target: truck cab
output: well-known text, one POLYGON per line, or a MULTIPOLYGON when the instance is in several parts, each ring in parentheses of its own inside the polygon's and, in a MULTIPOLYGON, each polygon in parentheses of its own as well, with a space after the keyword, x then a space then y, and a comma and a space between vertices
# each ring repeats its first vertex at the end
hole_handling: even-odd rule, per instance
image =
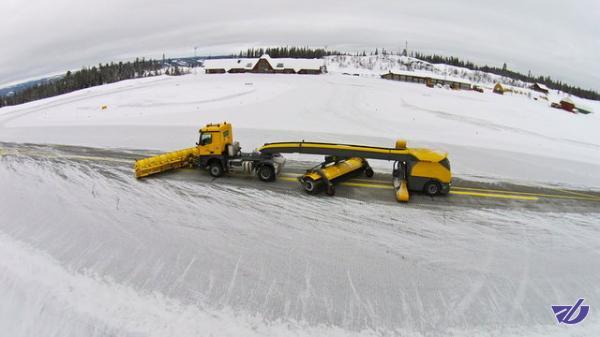
POLYGON ((209 124, 199 130, 200 134, 199 141, 196 143, 198 156, 209 156, 214 155, 219 156, 224 154, 227 146, 233 143, 233 137, 231 124, 224 122, 225 123, 209 124))
POLYGON ((200 134, 193 161, 193 165, 200 168, 207 169, 210 174, 214 177, 219 177, 228 172, 234 172, 255 173, 262 181, 273 181, 282 168, 285 162, 283 157, 276 155, 264 155, 257 152, 249 153, 242 153, 238 142, 233 142, 232 124, 225 122, 224 123, 208 124, 199 130, 200 134))

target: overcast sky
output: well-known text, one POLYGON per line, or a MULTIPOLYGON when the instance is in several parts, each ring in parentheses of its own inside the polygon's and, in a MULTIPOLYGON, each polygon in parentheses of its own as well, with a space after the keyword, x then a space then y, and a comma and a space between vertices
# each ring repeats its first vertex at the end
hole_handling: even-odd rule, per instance
POLYGON ((281 0, 253 1, 231 0, 206 1, 192 0, 78 0, 0 0, 3 15, 0 21, 0 84, 110 61, 117 61, 139 56, 160 58, 163 52, 169 57, 192 56, 197 45, 199 55, 228 53, 252 46, 303 45, 348 51, 381 48, 400 51, 407 39, 411 50, 457 56, 483 64, 501 66, 505 61, 510 69, 546 75, 580 86, 600 90, 600 1, 518 0, 488 1, 454 0, 320 0, 289 1, 281 0))

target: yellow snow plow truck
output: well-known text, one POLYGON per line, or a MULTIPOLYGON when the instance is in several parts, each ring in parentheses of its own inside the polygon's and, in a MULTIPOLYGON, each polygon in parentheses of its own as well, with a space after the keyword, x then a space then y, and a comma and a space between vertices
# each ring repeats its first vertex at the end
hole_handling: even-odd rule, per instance
POLYGON ((366 159, 394 161, 392 176, 397 201, 409 201, 409 191, 420 191, 430 195, 446 194, 450 191, 451 177, 450 164, 446 153, 422 148, 407 148, 406 141, 398 140, 393 148, 314 142, 289 142, 267 143, 256 151, 249 153, 243 153, 239 144, 233 140, 232 124, 225 122, 217 124, 209 124, 199 130, 200 136, 196 146, 139 160, 135 162, 135 173, 137 178, 184 167, 193 167, 205 169, 214 177, 219 177, 228 172, 238 172, 256 174, 261 181, 274 181, 284 166, 285 160, 281 153, 291 153, 325 155, 325 162, 307 171, 299 180, 307 192, 314 193, 324 190, 332 196, 335 192, 334 185, 341 181, 364 172, 367 177, 373 177, 373 171, 366 159))
POLYGON ((199 140, 194 147, 163 154, 145 159, 137 160, 134 167, 137 179, 150 175, 184 167, 196 167, 208 170, 211 176, 219 177, 228 172, 241 171, 247 173, 255 173, 262 181, 274 181, 285 163, 285 159, 279 154, 262 154, 258 152, 246 153, 241 152, 241 148, 238 142, 233 142, 233 132, 231 124, 226 122, 217 124, 209 124, 199 130, 200 134, 199 140))

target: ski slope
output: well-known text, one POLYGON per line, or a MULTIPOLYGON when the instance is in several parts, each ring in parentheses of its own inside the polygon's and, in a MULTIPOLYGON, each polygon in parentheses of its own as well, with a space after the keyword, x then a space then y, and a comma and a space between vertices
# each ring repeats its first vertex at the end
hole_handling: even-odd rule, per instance
MULTIPOLYGON (((579 336, 600 334, 600 320, 593 314, 577 327, 558 326, 550 305, 573 303, 582 296, 593 306, 600 301, 597 282, 600 277, 598 226, 600 213, 562 213, 529 211, 525 209, 477 209, 379 204, 339 198, 323 198, 214 184, 159 180, 136 181, 129 163, 82 162, 67 159, 0 155, 0 332, 10 336, 266 336, 579 336)), ((424 86, 334 73, 321 76, 276 75, 208 75, 198 73, 177 77, 164 76, 116 83, 0 110, 0 142, 47 143, 135 149, 171 150, 190 146, 197 141, 197 129, 207 122, 232 121, 236 138, 247 151, 269 141, 292 140, 336 141, 391 146, 397 137, 407 138, 410 145, 435 147, 449 152, 454 174, 471 178, 600 189, 598 115, 574 115, 522 96, 430 89, 424 86)))

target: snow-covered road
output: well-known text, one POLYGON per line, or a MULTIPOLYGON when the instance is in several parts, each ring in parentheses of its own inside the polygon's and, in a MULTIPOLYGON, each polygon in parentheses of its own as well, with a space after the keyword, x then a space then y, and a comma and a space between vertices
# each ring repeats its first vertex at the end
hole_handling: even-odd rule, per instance
POLYGON ((535 213, 526 211, 436 208, 428 209, 372 204, 346 199, 317 199, 299 194, 289 195, 256 189, 168 180, 134 181, 129 167, 92 162, 0 156, 0 255, 0 326, 12 336, 52 335, 187 336, 206 335, 328 335, 361 333, 379 335, 405 332, 411 335, 533 335, 598 334, 600 325, 593 314, 581 326, 565 328, 556 325, 550 306, 557 303, 570 303, 582 296, 591 304, 600 301, 597 283, 600 276, 598 229, 600 214, 535 213))

